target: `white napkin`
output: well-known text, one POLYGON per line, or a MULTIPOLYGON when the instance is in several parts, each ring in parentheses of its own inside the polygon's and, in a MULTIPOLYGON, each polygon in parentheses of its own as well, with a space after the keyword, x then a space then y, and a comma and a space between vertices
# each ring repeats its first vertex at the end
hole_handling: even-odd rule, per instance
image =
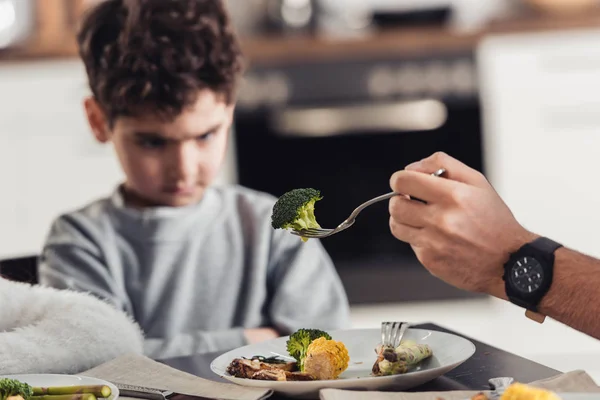
POLYGON ((247 387, 229 383, 221 383, 209 380, 178 370, 143 356, 135 355, 125 355, 82 373, 80 375, 102 379, 110 382, 143 387, 193 396, 208 398, 215 398, 229 400, 259 400, 269 397, 273 392, 267 389, 247 387))
MULTIPOLYGON (((447 400, 461 400, 468 399, 481 391, 459 391, 437 392, 419 392, 415 393, 399 392, 370 392, 333 389, 321 389, 320 394, 321 400, 356 400, 368 398, 370 400, 436 400, 440 399, 447 400)), ((550 378, 530 383, 533 386, 550 390, 559 393, 588 392, 596 392, 600 393, 600 388, 586 372, 577 370, 550 378)))

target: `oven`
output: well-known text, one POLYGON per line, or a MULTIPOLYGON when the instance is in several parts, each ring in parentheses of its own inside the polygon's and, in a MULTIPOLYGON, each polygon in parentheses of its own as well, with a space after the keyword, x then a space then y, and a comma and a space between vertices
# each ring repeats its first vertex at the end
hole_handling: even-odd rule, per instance
MULTIPOLYGON (((236 110, 235 137, 237 179, 240 184, 278 196, 294 188, 311 187, 321 190, 323 199, 316 204, 316 220, 324 227, 334 227, 347 218, 354 208, 366 200, 390 191, 389 179, 393 172, 436 151, 444 151, 478 170, 482 169, 481 121, 474 62, 470 54, 453 54, 435 58, 347 60, 271 66, 254 66, 247 75, 236 110)), ((351 303, 397 302, 457 298, 474 295, 453 288, 432 277, 419 263, 410 246, 395 239, 389 231, 387 202, 382 202, 363 210, 352 228, 321 241, 333 260, 347 290, 351 303), (397 290, 385 292, 380 290, 382 280, 397 282, 397 290)))

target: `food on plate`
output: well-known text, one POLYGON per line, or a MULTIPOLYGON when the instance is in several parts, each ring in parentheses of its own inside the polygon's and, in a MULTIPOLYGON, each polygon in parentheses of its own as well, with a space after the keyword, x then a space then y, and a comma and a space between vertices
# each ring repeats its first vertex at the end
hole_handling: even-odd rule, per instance
POLYGON ((48 395, 32 396, 29 400, 95 400, 98 398, 94 394, 90 393, 79 393, 77 394, 53 395, 48 395))
POLYGON ((304 363, 309 346, 315 340, 322 337, 330 341, 332 338, 327 332, 317 329, 299 329, 290 336, 286 343, 287 350, 290 356, 297 360, 299 370, 304 373, 304 363))
POLYGON ((249 377, 255 372, 261 370, 281 370, 291 372, 298 370, 295 362, 291 361, 287 361, 280 359, 275 363, 271 358, 269 362, 264 361, 264 358, 255 356, 250 359, 244 358, 236 358, 227 368, 232 370, 232 372, 228 371, 231 375, 241 377, 249 377))
POLYGON ((250 360, 263 362, 267 364, 276 364, 280 368, 291 372, 297 370, 297 364, 293 361, 285 360, 277 356, 267 357, 255 355, 256 356, 251 357, 250 360))
POLYGON ((252 379, 259 380, 265 380, 288 381, 312 381, 316 379, 309 374, 298 372, 291 372, 279 370, 263 370, 258 372, 254 375, 252 379))
POLYGON ((313 341, 308 347, 304 363, 304 372, 314 377, 318 380, 330 380, 335 379, 348 368, 349 362, 349 355, 346 346, 341 342, 333 340, 329 340, 324 337, 319 337, 313 341))
POLYGON ((0 400, 96 400, 98 397, 103 398, 107 398, 112 394, 109 386, 103 385, 90 385, 76 386, 54 387, 32 387, 28 384, 17 380, 4 378, 0 380, 0 400))
POLYGON ((227 368, 227 373, 235 377, 242 378, 260 380, 288 381, 328 380, 338 378, 340 374, 348 368, 349 362, 349 356, 348 351, 344 343, 333 340, 327 332, 316 329, 299 329, 290 336, 286 343, 287 352, 297 361, 289 362, 277 357, 271 357, 255 356, 250 359, 244 358, 237 358, 232 361, 227 368))
MULTIPOLYGON (((490 400, 486 394, 482 392, 481 392, 474 395, 469 399, 471 400, 490 400)), ((445 399, 441 397, 437 397, 436 400, 445 400, 445 399)))
MULTIPOLYGON (((250 357, 250 360, 255 360, 269 364, 276 364, 280 365, 281 368, 288 369, 291 371, 297 369, 294 361, 290 361, 279 357, 279 356, 266 357, 258 355, 257 355, 250 357), (282 364, 286 364, 286 366, 282 366, 282 364)), ((242 357, 245 358, 247 357, 242 357)))
POLYGON ((388 346, 379 345, 376 350, 377 358, 372 368, 372 375, 379 376, 401 374, 405 373, 416 366, 424 360, 432 356, 432 350, 430 346, 426 344, 418 344, 413 341, 403 341, 399 346, 395 348, 388 346))
MULTIPOLYGON (((85 386, 76 386, 54 387, 33 387, 33 396, 36 397, 44 395, 56 396, 59 395, 86 394, 92 394, 97 397, 108 398, 111 394, 111 390, 109 386, 105 385, 87 385, 85 386)), ((53 400, 57 397, 52 397, 53 400)))
POLYGON ((261 370, 254 373, 250 379, 261 380, 284 381, 288 381, 286 371, 273 369, 275 370, 261 370))
MULTIPOLYGON (((470 397, 470 400, 490 400, 488 396, 484 393, 482 392, 480 392, 470 397)), ((445 400, 445 399, 441 397, 437 397, 436 400, 445 400)))
MULTIPOLYGON (((499 400, 560 400, 559 396, 552 392, 544 389, 537 388, 521 383, 514 383, 505 389, 504 393, 500 396, 499 400)), ((489 396, 482 392, 473 395, 470 400, 490 400, 489 396)), ((437 400, 444 400, 440 398, 437 400)))
POLYGON ((560 400, 560 397, 554 393, 548 390, 533 387, 525 384, 519 383, 513 383, 506 389, 500 398, 500 400, 560 400))
POLYGON ((255 358, 251 359, 241 358, 235 358, 227 368, 227 372, 231 375, 240 378, 263 380, 282 380, 297 381, 313 380, 315 379, 311 376, 297 371, 297 367, 296 362, 288 362, 268 363, 255 358))
MULTIPOLYGON (((273 207, 271 219, 271 224, 274 229, 292 229, 298 231, 311 228, 321 228, 317 222, 314 213, 315 202, 322 199, 319 191, 312 188, 303 188, 301 189, 295 189, 285 193, 277 200, 273 207)), ((308 238, 302 237, 303 242, 308 238)))
POLYGON ((33 394, 33 390, 31 386, 27 384, 14 379, 2 378, 4 379, 0 379, 0 400, 29 400, 33 394))

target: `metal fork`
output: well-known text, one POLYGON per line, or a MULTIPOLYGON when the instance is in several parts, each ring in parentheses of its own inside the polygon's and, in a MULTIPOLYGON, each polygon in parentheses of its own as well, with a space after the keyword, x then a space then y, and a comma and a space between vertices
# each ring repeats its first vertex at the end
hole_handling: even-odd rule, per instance
POLYGON ((510 377, 499 377, 497 378, 493 378, 488 381, 490 385, 493 390, 489 397, 493 400, 497 400, 500 399, 507 388, 514 382, 514 378, 510 377))
POLYGON ((394 348, 398 347, 402 338, 404 334, 408 328, 408 323, 402 322, 382 322, 381 328, 382 344, 385 348, 390 346, 394 348))
MULTIPOLYGON (((334 229, 312 228, 308 229, 296 230, 291 231, 292 234, 306 238, 324 238, 340 232, 348 228, 354 224, 357 216, 361 212, 367 207, 375 203, 389 199, 400 194, 401 193, 392 192, 391 193, 385 194, 372 199, 362 204, 355 209, 347 219, 340 224, 334 229)), ((438 177, 443 175, 446 171, 443 167, 430 175, 438 177)), ((423 202, 423 200, 411 197, 412 200, 423 202)))

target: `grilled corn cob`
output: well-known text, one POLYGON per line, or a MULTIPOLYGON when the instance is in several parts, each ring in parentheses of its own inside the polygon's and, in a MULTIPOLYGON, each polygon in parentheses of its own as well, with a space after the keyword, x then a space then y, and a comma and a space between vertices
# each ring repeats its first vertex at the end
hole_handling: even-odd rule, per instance
POLYGON ((327 340, 323 336, 314 340, 308 347, 304 365, 304 372, 313 376, 317 379, 322 380, 336 379, 341 373, 347 369, 349 362, 349 356, 348 351, 343 343, 333 340, 327 340))
POLYGON ((500 400, 561 400, 558 396, 552 392, 544 389, 537 388, 523 384, 519 383, 514 383, 507 388, 501 396, 500 400))

